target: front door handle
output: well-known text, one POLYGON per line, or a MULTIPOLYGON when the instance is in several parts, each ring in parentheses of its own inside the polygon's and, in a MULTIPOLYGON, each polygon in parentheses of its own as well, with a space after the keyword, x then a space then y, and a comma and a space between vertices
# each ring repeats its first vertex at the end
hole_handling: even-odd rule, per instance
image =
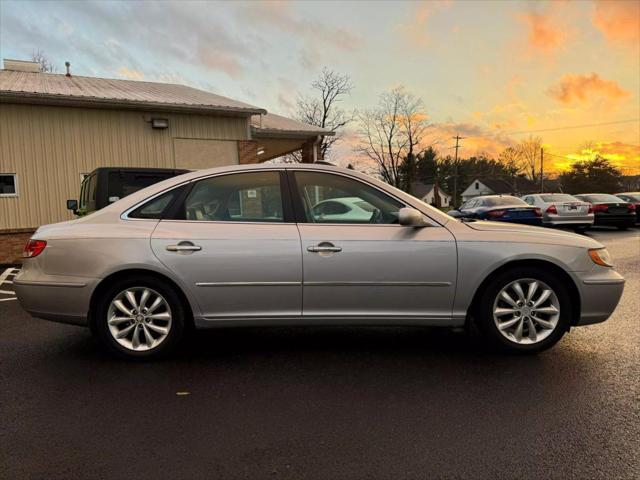
POLYGON ((322 242, 317 245, 307 247, 307 251, 314 253, 336 253, 342 251, 341 247, 336 246, 329 242, 322 242))
POLYGON ((175 245, 170 245, 166 246, 166 250, 171 252, 186 253, 190 253, 195 251, 199 251, 203 248, 188 241, 182 241, 175 245))

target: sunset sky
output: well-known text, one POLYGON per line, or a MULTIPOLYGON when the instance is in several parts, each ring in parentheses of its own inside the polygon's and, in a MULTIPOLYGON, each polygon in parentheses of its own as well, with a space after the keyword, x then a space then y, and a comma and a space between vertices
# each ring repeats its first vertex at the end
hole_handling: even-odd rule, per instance
MULTIPOLYGON (((549 153, 548 170, 558 171, 581 156, 581 146, 587 141, 628 173, 640 173, 640 2, 636 0, 578 1, 548 2, 506 1, 350 2, 83 2, 0 2, 0 57, 26 59, 38 48, 46 53, 62 73, 65 59, 71 62, 74 74, 183 83, 258 105, 275 113, 292 114, 297 94, 309 92, 309 86, 323 66, 351 75, 355 87, 344 107, 358 109, 374 106, 381 92, 401 85, 423 99, 432 125, 430 138, 444 154, 453 144, 450 137, 458 133, 463 137, 462 157, 484 152, 492 156, 531 133, 542 136, 549 153)), ((344 159, 351 157, 354 135, 350 134, 337 153, 344 159)))

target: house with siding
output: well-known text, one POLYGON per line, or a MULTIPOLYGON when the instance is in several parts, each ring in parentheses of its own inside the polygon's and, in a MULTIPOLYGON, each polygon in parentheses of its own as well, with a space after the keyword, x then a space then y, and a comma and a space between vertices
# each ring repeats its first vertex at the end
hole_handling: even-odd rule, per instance
POLYGON ((465 202, 476 197, 486 195, 512 195, 519 196, 539 192, 539 185, 523 177, 507 178, 481 178, 479 177, 474 179, 466 189, 461 194, 462 201, 465 202))
POLYGON ((79 76, 64 74, 40 73, 38 63, 5 59, 0 75, 0 264, 15 262, 23 244, 39 225, 68 220, 74 217, 66 208, 65 199, 78 198, 81 176, 99 167, 143 167, 189 169, 201 169, 224 165, 258 163, 298 151, 304 163, 318 160, 318 146, 323 136, 332 132, 269 112, 263 108, 183 85, 79 76))

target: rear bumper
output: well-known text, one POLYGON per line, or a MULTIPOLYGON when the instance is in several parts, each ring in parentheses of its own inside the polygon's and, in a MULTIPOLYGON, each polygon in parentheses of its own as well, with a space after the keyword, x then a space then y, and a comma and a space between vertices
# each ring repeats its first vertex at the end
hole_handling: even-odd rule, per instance
POLYGON ((98 279, 61 276, 46 276, 46 278, 31 279, 21 270, 14 280, 14 285, 17 298, 22 307, 34 317, 65 323, 86 326, 91 296, 98 279))
POLYGON ((623 215, 596 215, 595 218, 594 225, 599 226, 634 226, 637 220, 635 213, 631 214, 623 215))
POLYGON ((608 319, 615 309, 618 304, 624 289, 625 280, 622 276, 612 269, 606 269, 599 267, 596 271, 580 274, 577 279, 580 292, 581 292, 581 312, 580 317, 576 325, 580 326, 603 322, 608 319))
POLYGON ((558 215, 546 215, 543 219, 543 224, 548 226, 575 225, 581 225, 588 226, 594 224, 594 218, 593 214, 589 215, 583 215, 577 216, 565 217, 558 215))

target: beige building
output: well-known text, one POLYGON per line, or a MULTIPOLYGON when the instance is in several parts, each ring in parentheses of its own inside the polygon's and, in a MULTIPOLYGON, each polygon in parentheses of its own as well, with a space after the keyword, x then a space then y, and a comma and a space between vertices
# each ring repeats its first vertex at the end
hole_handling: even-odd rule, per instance
POLYGON ((73 215, 66 208, 66 198, 78 198, 81 176, 99 167, 152 167, 198 169, 230 164, 263 162, 295 151, 302 151, 303 162, 312 162, 317 159, 317 147, 322 135, 331 134, 322 129, 269 113, 264 109, 190 87, 179 85, 41 73, 33 62, 5 60, 0 75, 0 264, 16 262, 25 241, 39 225, 71 219, 73 215))

